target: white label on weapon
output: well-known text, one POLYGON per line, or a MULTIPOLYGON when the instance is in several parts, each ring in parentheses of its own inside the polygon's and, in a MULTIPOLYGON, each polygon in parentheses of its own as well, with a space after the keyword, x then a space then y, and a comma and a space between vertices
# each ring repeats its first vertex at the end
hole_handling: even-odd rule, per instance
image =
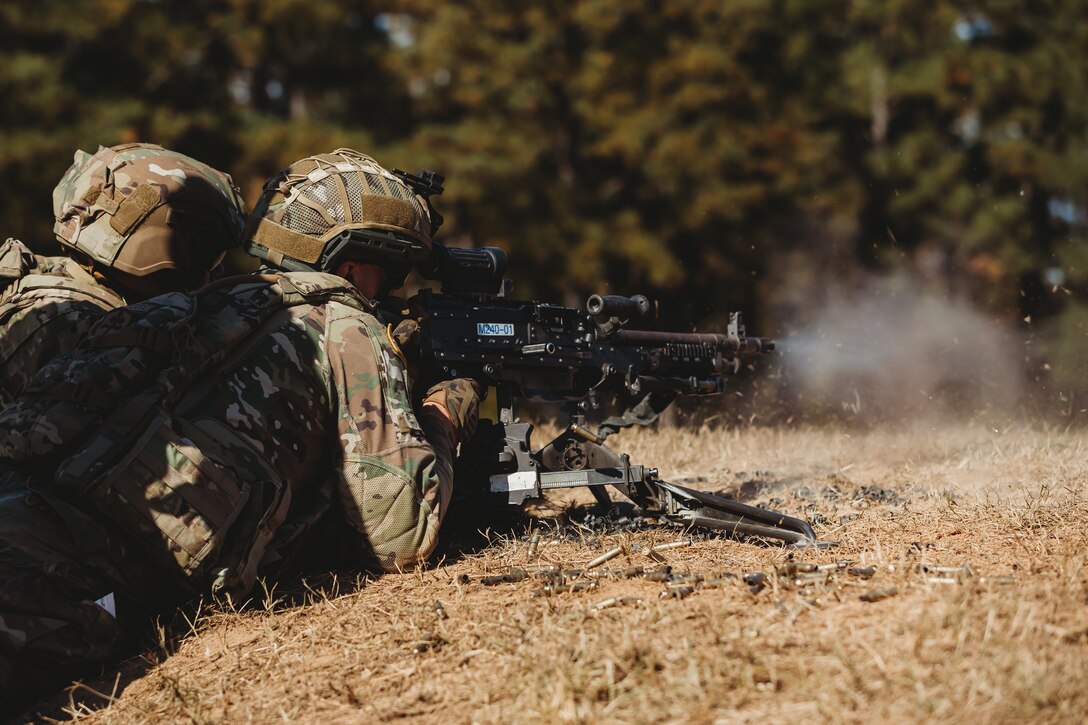
POLYGON ((111 592, 96 600, 94 603, 98 605, 114 618, 117 618, 114 593, 111 592))
POLYGON ((490 490, 494 493, 499 493, 515 491, 535 491, 537 486, 537 474, 535 470, 533 471, 521 471, 510 474, 497 474, 490 477, 490 490))
POLYGON ((514 336, 514 325, 510 323, 477 323, 477 334, 481 336, 514 336))

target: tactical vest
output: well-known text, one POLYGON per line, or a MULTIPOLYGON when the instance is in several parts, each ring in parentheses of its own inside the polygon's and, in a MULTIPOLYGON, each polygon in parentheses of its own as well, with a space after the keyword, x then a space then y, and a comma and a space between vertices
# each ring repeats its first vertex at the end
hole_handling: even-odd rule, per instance
POLYGON ((73 260, 67 257, 48 257, 35 254, 19 240, 8 238, 0 247, 0 322, 10 315, 9 307, 15 298, 25 294, 30 295, 40 290, 59 289, 61 294, 94 302, 106 309, 112 309, 124 304, 123 299, 96 281, 93 276, 73 260))
MULTIPOLYGON (((66 351, 68 347, 74 346, 84 329, 56 329, 56 325, 70 325, 64 319, 66 312, 76 308, 100 310, 102 314, 125 304, 122 298, 96 281, 91 274, 67 257, 42 257, 34 254, 17 240, 9 239, 0 249, 0 389, 0 398, 5 392, 14 394, 35 371, 38 358, 66 351), (51 334, 52 344, 47 351, 26 348, 41 341, 40 334, 51 334), (35 361, 30 370, 26 367, 29 360, 35 361), (43 333, 43 328, 53 331, 43 333)), ((90 321, 84 312, 84 327, 89 327, 90 321)))
POLYGON ((54 267, 58 272, 43 274, 29 274, 10 283, 0 296, 0 325, 4 324, 18 308, 32 304, 37 300, 51 297, 87 301, 107 311, 126 305, 124 299, 99 283, 89 273, 70 260, 65 260, 71 264, 60 263, 54 267))
POLYGON ((296 304, 320 305, 335 300, 369 313, 373 306, 340 278, 319 273, 292 273, 229 278, 194 293, 174 293, 114 311, 103 318, 70 358, 40 375, 15 403, 0 414, 0 456, 24 465, 64 459, 53 475, 50 491, 71 500, 88 502, 142 546, 152 559, 180 573, 194 592, 210 580, 214 592, 244 595, 255 581, 257 569, 290 505, 290 488, 277 471, 227 426, 219 426, 212 441, 208 432, 189 421, 178 405, 192 389, 213 380, 215 368, 274 315, 296 304), (241 480, 232 468, 206 454, 225 438, 252 451, 250 463, 259 466, 261 480, 241 480), (227 537, 236 527, 256 534, 227 537), (216 324, 197 326, 196 321, 210 319, 216 324))
POLYGON ((39 270, 39 262, 40 258, 21 242, 13 238, 8 238, 0 247, 0 294, 13 281, 39 270))

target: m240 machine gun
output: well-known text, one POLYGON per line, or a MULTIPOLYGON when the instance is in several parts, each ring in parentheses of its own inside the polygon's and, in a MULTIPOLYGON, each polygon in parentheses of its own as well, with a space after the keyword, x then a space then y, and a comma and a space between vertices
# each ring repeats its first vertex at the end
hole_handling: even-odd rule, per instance
POLYGON ((482 421, 469 449, 462 454, 488 480, 490 491, 516 505, 552 489, 587 487, 602 506, 611 507, 610 486, 646 512, 685 525, 722 529, 735 534, 779 539, 793 546, 818 546, 815 533, 807 521, 661 480, 657 468, 632 463, 628 455, 605 446, 606 437, 626 427, 651 424, 678 395, 713 395, 723 393, 725 377, 738 371, 743 360, 775 350, 772 340, 747 335, 740 313, 732 313, 725 333, 659 332, 629 329, 627 324, 647 314, 651 305, 645 296, 592 295, 583 309, 510 298, 511 282, 504 278, 507 258, 500 248, 456 249, 437 245, 421 272, 425 278, 442 282, 442 291, 423 290, 417 300, 424 314, 420 367, 429 381, 468 376, 496 389, 498 421, 482 421), (532 447, 532 424, 514 421, 514 398, 561 404, 571 417, 566 430, 541 448, 532 447), (591 430, 585 420, 607 398, 617 401, 617 411, 591 430))

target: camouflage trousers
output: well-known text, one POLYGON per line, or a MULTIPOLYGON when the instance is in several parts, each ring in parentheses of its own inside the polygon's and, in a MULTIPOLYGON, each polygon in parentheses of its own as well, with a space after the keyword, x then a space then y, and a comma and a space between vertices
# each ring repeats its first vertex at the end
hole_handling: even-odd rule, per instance
POLYGON ((0 705, 10 705, 86 670, 87 666, 114 657, 122 640, 122 630, 114 616, 95 601, 113 593, 152 586, 141 569, 96 521, 68 504, 32 490, 9 474, 0 475, 0 705))

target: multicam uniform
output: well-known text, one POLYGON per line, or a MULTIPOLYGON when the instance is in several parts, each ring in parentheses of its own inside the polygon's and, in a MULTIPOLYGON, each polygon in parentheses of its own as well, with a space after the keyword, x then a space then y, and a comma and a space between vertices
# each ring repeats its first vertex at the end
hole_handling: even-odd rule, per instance
POLYGON ((126 303, 114 290, 117 274, 155 279, 151 288, 160 291, 201 286, 226 249, 237 246, 245 212, 244 203, 229 176, 187 156, 150 144, 128 144, 110 148, 100 147, 94 155, 79 150, 53 193, 54 231, 61 245, 74 251, 96 275, 68 257, 39 257, 13 238, 0 247, 0 404, 9 401, 49 359, 70 349, 104 313, 126 303))
POLYGON ((336 508, 355 531, 361 561, 375 561, 388 570, 411 566, 431 553, 450 498, 455 447, 475 426, 474 388, 460 382, 428 395, 453 412, 453 427, 437 409, 424 405, 416 416, 402 359, 386 328, 371 313, 373 306, 339 278, 321 273, 287 273, 227 279, 197 294, 172 293, 109 313, 74 352, 47 365, 20 397, 0 414, 0 461, 7 479, 0 496, 0 671, 6 661, 25 676, 106 657, 117 643, 117 624, 94 601, 114 591, 142 605, 208 590, 244 596, 264 567, 287 554, 306 528, 328 511, 336 508))
POLYGON ((71 349, 99 318, 108 311, 125 304, 124 300, 68 257, 47 257, 35 254, 18 240, 8 239, 0 248, 0 403, 7 403, 27 384, 36 371, 52 358, 71 349))

